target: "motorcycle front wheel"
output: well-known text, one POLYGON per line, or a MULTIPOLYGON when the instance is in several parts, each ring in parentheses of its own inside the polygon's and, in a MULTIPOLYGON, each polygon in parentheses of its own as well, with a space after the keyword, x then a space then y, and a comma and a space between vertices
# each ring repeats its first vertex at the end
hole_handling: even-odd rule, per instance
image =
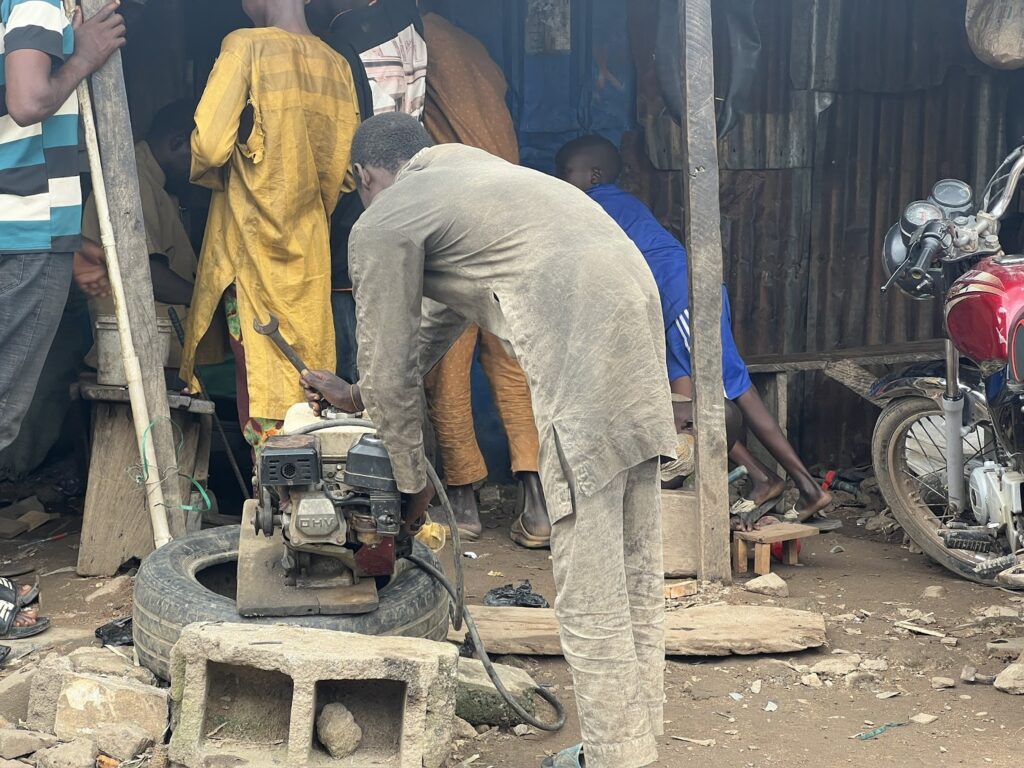
MULTIPOLYGON (((938 534, 950 520, 946 474, 946 451, 945 418, 940 405, 929 398, 911 397, 893 401, 885 406, 875 426, 872 444, 873 464, 881 493, 907 535, 931 559, 965 579, 985 584, 994 584, 994 578, 980 578, 974 571, 975 567, 989 558, 988 554, 948 549, 938 534)), ((980 425, 963 435, 965 489, 972 471, 988 460, 998 460, 993 430, 987 425, 980 425)))

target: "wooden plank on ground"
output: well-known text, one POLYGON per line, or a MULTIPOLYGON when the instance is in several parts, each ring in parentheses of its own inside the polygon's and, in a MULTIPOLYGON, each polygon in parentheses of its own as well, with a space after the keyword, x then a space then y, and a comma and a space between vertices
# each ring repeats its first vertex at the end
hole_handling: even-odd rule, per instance
MULTIPOLYGON (((716 656, 795 652, 824 645, 826 638, 825 618, 817 613, 765 606, 710 605, 669 612, 666 616, 666 654, 672 656, 716 656)), ((558 656, 562 654, 557 623, 553 609, 470 606, 470 610, 489 653, 495 654, 558 656)), ((465 629, 459 632, 450 631, 448 640, 462 643, 465 629)))
POLYGON ((696 576, 698 568, 698 553, 699 519, 696 494, 691 491, 662 491, 662 533, 664 553, 664 570, 666 578, 686 578, 696 576))
POLYGON ((698 584, 696 580, 689 579, 683 580, 666 580, 664 588, 664 595, 666 600, 683 598, 696 595, 698 591, 698 584))

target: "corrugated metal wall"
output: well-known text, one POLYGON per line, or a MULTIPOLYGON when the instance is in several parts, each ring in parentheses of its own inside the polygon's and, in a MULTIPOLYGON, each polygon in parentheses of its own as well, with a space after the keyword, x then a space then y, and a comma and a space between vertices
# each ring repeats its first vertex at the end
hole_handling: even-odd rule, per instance
MULTIPOLYGON (((1004 127, 1008 92, 1020 78, 985 68, 971 54, 964 29, 965 0, 761 0, 757 6, 764 53, 754 109, 720 145, 725 266, 738 345, 745 355, 831 350, 936 337, 942 331, 933 303, 914 302, 892 292, 881 295, 880 243, 907 202, 925 196, 935 181, 952 176, 981 185, 1007 148, 1004 127)), ((875 410, 841 387, 809 375, 795 387, 791 433, 808 461, 841 466, 867 462, 875 410)), ((634 40, 639 76, 638 107, 650 158, 660 171, 644 170, 630 152, 629 182, 662 212, 678 210, 680 198, 678 131, 662 113, 648 50, 638 45, 638 34, 654 12, 645 0, 634 4, 634 40)), ((665 217, 678 230, 679 215, 665 217)))

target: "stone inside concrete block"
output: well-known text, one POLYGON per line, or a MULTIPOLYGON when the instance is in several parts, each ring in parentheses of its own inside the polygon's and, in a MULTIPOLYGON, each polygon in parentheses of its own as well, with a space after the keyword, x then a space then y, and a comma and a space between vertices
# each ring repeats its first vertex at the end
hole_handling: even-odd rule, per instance
MULTIPOLYGON (((522 718, 514 712, 494 686, 480 660, 461 658, 459 662, 456 713, 460 717, 473 725, 494 725, 509 727, 522 723, 522 718)), ((495 665, 502 682, 515 699, 531 715, 535 714, 534 692, 537 684, 525 670, 501 665, 495 665)))
POLYGON ((0 681, 0 718, 11 723, 16 723, 28 719, 29 704, 34 678, 37 671, 35 667, 14 670, 0 681))
POLYGON ((127 680, 69 672, 65 674, 54 722, 54 733, 63 740, 69 741, 79 737, 89 737, 105 726, 133 723, 155 741, 162 741, 169 723, 168 697, 166 690, 127 680))
POLYGON ((333 758, 338 759, 349 756, 359 749, 363 734, 361 727, 357 724, 352 713, 343 705, 339 703, 330 703, 323 708, 317 718, 317 736, 319 741, 333 758))
POLYGON ((175 723, 170 748, 170 759, 189 768, 205 768, 218 761, 241 759, 248 764, 310 766, 332 764, 332 758, 316 737, 316 718, 331 704, 342 704, 363 732, 357 750, 338 764, 357 766, 381 765, 390 768, 440 768, 447 760, 454 710, 458 655, 454 646, 420 639, 397 637, 373 637, 298 627, 225 624, 196 624, 187 628, 172 651, 171 665, 175 723), (250 702, 243 688, 259 692, 250 702), (271 733, 276 744, 268 745, 271 733))
POLYGON ((92 738, 100 752, 121 761, 127 761, 144 753, 153 743, 153 739, 141 728, 131 723, 121 723, 100 728, 93 734, 92 738))

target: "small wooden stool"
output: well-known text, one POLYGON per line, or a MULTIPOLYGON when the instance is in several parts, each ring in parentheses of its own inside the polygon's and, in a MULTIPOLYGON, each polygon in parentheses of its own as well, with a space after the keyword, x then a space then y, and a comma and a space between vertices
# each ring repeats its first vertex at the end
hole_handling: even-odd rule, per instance
POLYGON ((732 545, 733 567, 736 573, 746 573, 748 569, 749 545, 754 544, 754 572, 759 575, 767 575, 771 569, 771 545, 778 542, 783 542, 783 562, 788 565, 795 565, 799 563, 797 541, 820 534, 819 529, 813 526, 791 523, 780 523, 763 529, 748 532, 738 531, 734 532, 732 545))

